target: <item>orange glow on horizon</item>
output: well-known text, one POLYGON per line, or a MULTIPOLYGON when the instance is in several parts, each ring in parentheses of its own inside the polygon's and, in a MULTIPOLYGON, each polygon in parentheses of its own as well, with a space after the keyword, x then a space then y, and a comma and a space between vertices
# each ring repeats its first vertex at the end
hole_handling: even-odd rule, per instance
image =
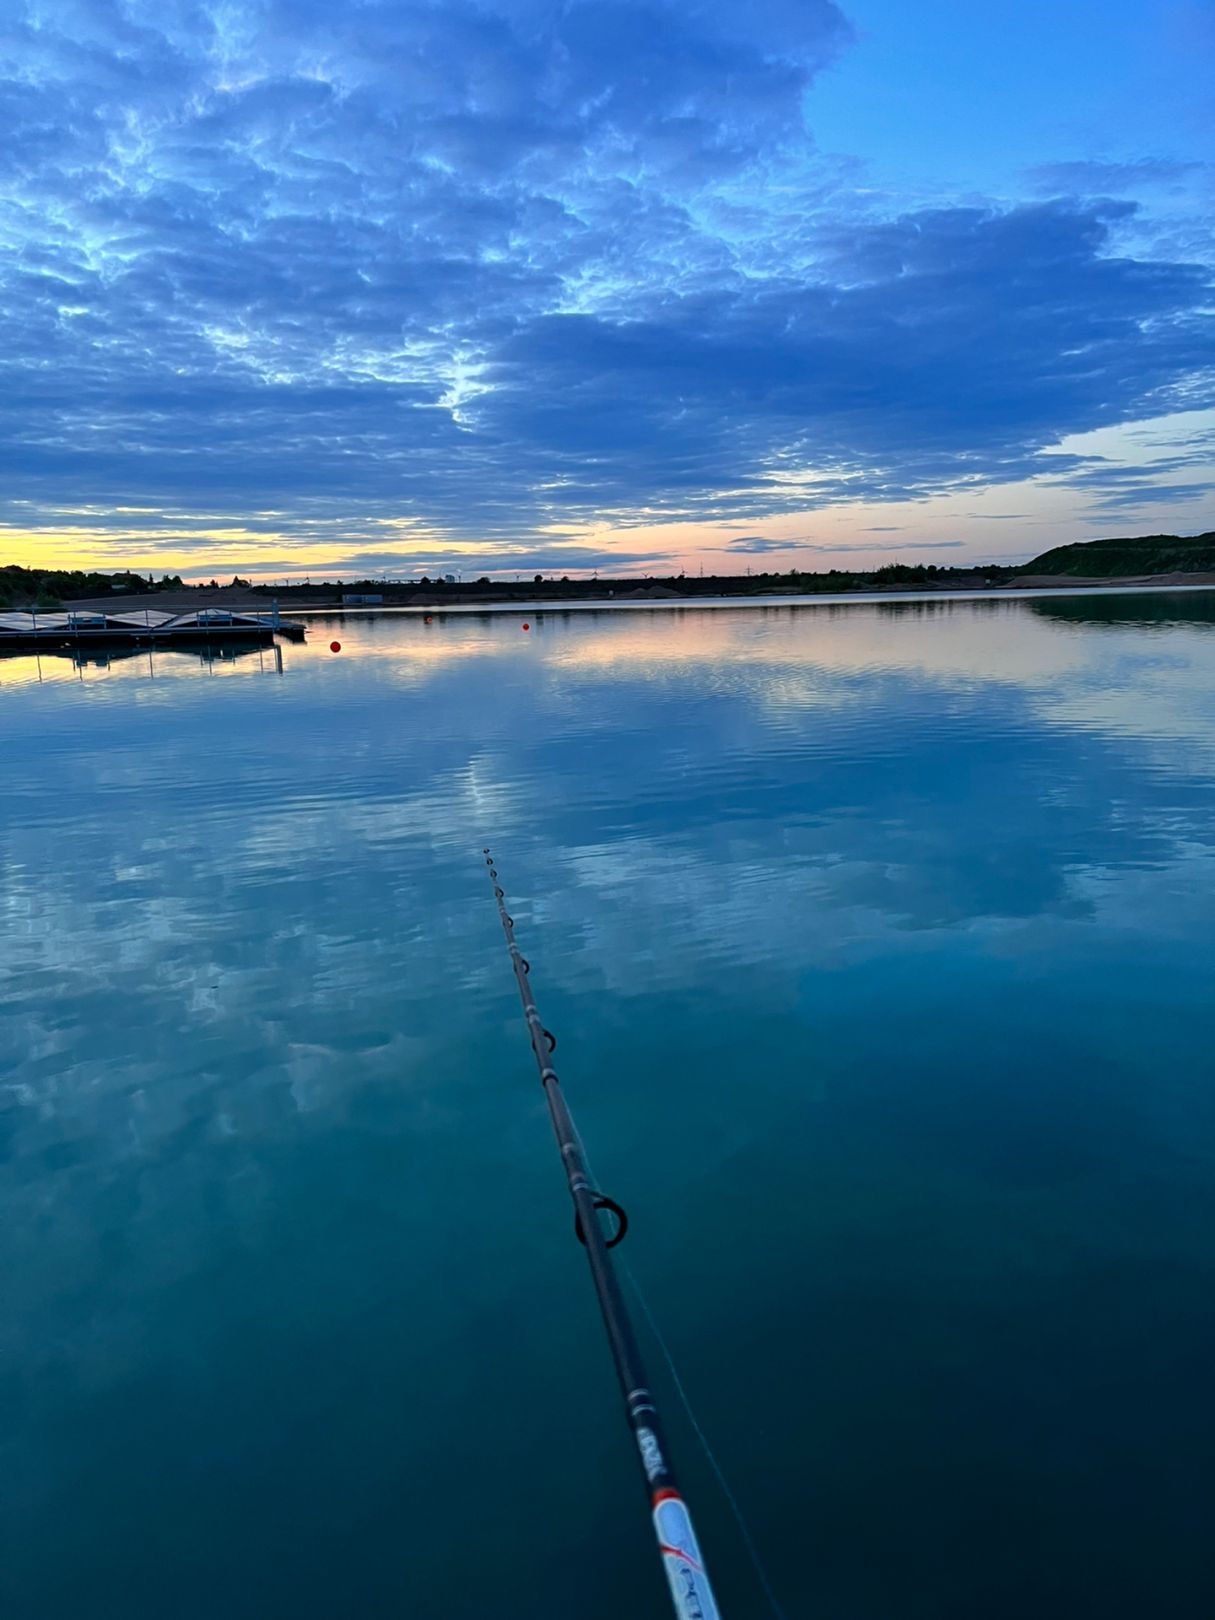
MULTIPOLYGON (((1215 411, 1202 410, 1069 436, 1042 457, 1044 473, 1009 484, 947 488, 934 495, 885 502, 865 500, 754 517, 663 517, 646 511, 531 525, 521 516, 520 534, 511 540, 454 536, 416 517, 368 511, 358 501, 292 510, 253 506, 239 514, 140 505, 63 507, 39 523, 29 502, 18 506, 25 520, 0 524, 0 553, 7 562, 34 568, 179 575, 192 582, 246 578, 257 582, 421 577, 422 573, 526 579, 538 571, 549 577, 712 575, 869 570, 898 561, 948 566, 1025 561, 1058 544, 1099 538, 1109 533, 1140 534, 1160 530, 1160 510, 1118 512, 1105 528, 1095 527, 1088 496, 1049 471, 1053 459, 1075 455, 1148 468, 1168 450, 1169 434, 1215 431, 1215 411)), ((1164 461, 1156 483, 1182 486, 1169 511, 1169 532, 1200 533, 1215 525, 1209 494, 1185 494, 1184 474, 1164 461)))

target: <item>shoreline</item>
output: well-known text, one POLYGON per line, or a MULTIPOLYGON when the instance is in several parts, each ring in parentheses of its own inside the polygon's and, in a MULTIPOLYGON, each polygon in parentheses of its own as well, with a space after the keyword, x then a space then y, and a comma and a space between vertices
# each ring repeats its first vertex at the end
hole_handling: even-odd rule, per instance
POLYGON ((792 593, 788 595, 674 596, 659 599, 607 598, 557 600, 523 599, 492 602, 454 602, 444 605, 383 604, 294 607, 279 605, 281 617, 345 617, 408 616, 428 618, 525 612, 534 617, 571 612, 650 612, 729 609, 802 608, 916 603, 1018 600, 1047 598, 1190 594, 1215 590, 1215 577, 1195 584, 1143 584, 1119 582, 1062 586, 1037 586, 889 591, 857 590, 836 592, 792 593))

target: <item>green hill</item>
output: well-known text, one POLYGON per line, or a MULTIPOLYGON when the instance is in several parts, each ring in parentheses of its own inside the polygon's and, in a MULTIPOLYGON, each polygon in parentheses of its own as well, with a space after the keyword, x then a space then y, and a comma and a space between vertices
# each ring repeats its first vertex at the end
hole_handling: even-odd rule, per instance
POLYGON ((1104 578, 1215 571, 1215 530, 1189 537, 1162 534, 1133 538, 1113 538, 1084 543, 1074 543, 1049 550, 1025 565, 1022 572, 1032 575, 1058 575, 1088 578, 1104 578))

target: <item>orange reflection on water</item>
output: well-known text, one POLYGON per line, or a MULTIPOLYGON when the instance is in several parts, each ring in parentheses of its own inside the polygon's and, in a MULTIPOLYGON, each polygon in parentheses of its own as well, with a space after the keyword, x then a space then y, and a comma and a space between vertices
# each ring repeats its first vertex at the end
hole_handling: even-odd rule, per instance
POLYGON ((683 666, 777 665, 844 674, 888 668, 923 676, 1023 682, 1049 680, 1085 661, 1085 650, 1069 628, 1035 617, 1025 601, 971 599, 960 601, 814 603, 701 611, 694 608, 632 614, 596 615, 594 625, 564 638, 546 652, 549 658, 569 669, 640 671, 683 666))

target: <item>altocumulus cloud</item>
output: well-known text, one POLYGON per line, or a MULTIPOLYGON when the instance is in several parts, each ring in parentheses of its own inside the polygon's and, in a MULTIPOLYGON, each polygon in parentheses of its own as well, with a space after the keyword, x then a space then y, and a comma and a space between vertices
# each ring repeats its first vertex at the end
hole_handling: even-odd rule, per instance
POLYGON ((55 522, 80 505, 152 507, 177 532, 184 513, 276 512, 275 525, 367 541, 385 519, 415 520, 431 538, 492 543, 604 518, 743 517, 843 500, 904 498, 1049 470, 1119 502, 1127 484, 1097 463, 1041 454, 1065 435, 1213 401, 1209 273, 1201 264, 1119 255, 1115 245, 1132 203, 1071 198, 1008 208, 952 207, 874 218, 815 149, 803 121, 815 78, 850 43, 850 25, 830 0, 755 0, 749 5, 626 0, 331 4, 329 0, 22 0, 0 37, 7 248, 0 274, 4 487, 19 521, 55 522))
MULTIPOLYGON (((852 553, 877 552, 890 553, 890 544, 883 542, 847 541, 825 543, 802 539, 773 539, 758 535, 733 538, 726 546, 714 549, 737 554, 764 554, 781 551, 796 551, 836 555, 852 553)), ((964 543, 959 540, 916 540, 912 549, 917 553, 928 550, 960 548, 964 543)), ((897 532, 893 528, 869 532, 897 532)))
POLYGON ((760 535, 746 535, 731 538, 724 547, 716 548, 727 552, 759 555, 786 550, 803 550, 803 542, 799 540, 773 538, 760 535))

